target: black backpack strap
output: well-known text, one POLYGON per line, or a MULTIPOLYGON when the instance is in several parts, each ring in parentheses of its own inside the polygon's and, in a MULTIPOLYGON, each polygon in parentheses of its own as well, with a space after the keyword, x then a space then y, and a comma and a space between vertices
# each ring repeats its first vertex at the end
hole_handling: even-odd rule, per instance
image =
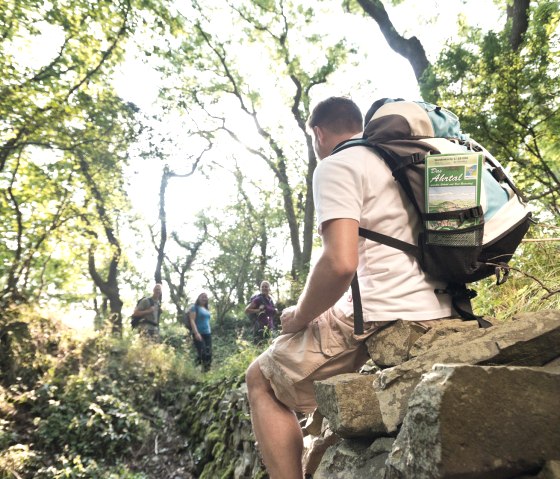
MULTIPOLYGON (((359 227, 359 235, 363 237, 402 251, 412 256, 419 261, 420 259, 420 251, 417 246, 397 239, 383 234, 359 227)), ((351 287, 354 313, 354 332, 356 335, 360 335, 364 333, 363 322, 363 315, 361 299, 361 295, 359 287, 358 277, 356 272, 351 283, 351 287)))
POLYGON ((471 140, 459 141, 459 144, 466 146, 469 150, 484 153, 485 161, 492 166, 490 172, 494 179, 500 183, 503 182, 507 183, 514 193, 526 204, 527 201, 523 194, 516 186, 500 165, 482 146, 471 140))
POLYGON ((351 285, 352 297, 354 313, 354 334, 359 335, 363 334, 364 330, 363 326, 363 313, 361 299, 361 295, 359 287, 358 276, 356 272, 352 280, 351 285))
POLYGON ((404 191, 409 200, 415 208, 420 217, 422 214, 422 210, 416 199, 405 169, 411 165, 423 163, 425 161, 426 153, 417 153, 407 156, 398 156, 387 151, 385 149, 378 146, 371 146, 381 156, 385 163, 390 169, 394 178, 399 184, 404 191))
POLYGON ((480 328, 487 328, 492 326, 492 324, 481 316, 475 315, 472 308, 471 299, 477 296, 476 291, 466 288, 466 284, 449 283, 444 290, 436 289, 435 294, 449 294, 451 298, 453 308, 461 317, 464 321, 477 321, 480 328))
POLYGON ((477 218, 481 221, 483 221, 483 211, 482 207, 478 205, 474 207, 463 209, 458 210, 437 212, 429 213, 425 213, 421 214, 422 220, 427 221, 439 221, 451 219, 455 219, 462 223, 467 220, 477 218))
POLYGON ((363 146, 371 148, 375 148, 366 140, 368 139, 361 137, 363 138, 359 138, 346 140, 336 145, 331 154, 334 154, 351 147, 359 146, 363 146))
POLYGON ((420 251, 417 246, 392 237, 363 228, 359 227, 359 236, 372 240, 390 247, 392 247, 411 255, 415 258, 420 261, 420 251))

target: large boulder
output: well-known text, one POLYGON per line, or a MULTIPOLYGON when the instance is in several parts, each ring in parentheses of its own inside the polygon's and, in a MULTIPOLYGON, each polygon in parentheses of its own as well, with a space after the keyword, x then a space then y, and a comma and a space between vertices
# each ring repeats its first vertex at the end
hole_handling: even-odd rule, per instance
POLYGON ((527 316, 523 319, 497 325, 487 329, 478 329, 454 334, 434 343, 426 352, 400 365, 382 371, 374 376, 373 387, 379 404, 384 425, 382 429, 390 432, 395 431, 402 422, 407 408, 410 395, 424 373, 429 372, 434 364, 454 363, 488 365, 542 366, 560 356, 560 311, 545 311, 527 316))
POLYGON ((488 367, 461 365, 436 365, 430 373, 425 374, 410 397, 408 409, 402 426, 388 458, 385 479, 401 479, 405 478, 426 479, 430 478, 492 479, 511 478, 525 471, 538 469, 546 460, 560 460, 560 375, 543 369, 504 366, 488 367))

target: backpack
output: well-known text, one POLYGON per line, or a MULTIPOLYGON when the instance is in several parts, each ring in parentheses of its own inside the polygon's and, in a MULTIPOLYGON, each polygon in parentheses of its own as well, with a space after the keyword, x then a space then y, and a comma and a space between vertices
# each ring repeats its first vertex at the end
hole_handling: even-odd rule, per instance
MULTIPOLYGON (((184 314, 183 319, 183 323, 188 330, 188 331, 192 333, 192 328, 190 322, 190 314, 191 310, 189 308, 184 314)), ((196 316, 199 316, 198 315, 198 306, 196 305, 194 305, 196 313, 196 316)), ((196 319, 196 318, 195 316, 195 321, 196 319)))
MULTIPOLYGON (((248 313, 247 316, 252 324, 255 324, 257 320, 258 316, 258 313, 251 312, 253 313, 248 313)), ((253 303, 253 302, 259 295, 260 294, 256 294, 252 296, 249 301, 249 305, 253 303)))
MULTIPOLYGON (((130 324, 132 329, 135 329, 139 325, 143 318, 143 316, 136 316, 132 315, 130 319, 130 324)), ((149 302, 150 306, 154 306, 155 302, 152 297, 148 297, 149 302)), ((137 308, 142 301, 147 298, 141 298, 137 303, 136 308, 137 308)))
MULTIPOLYGON (((355 146, 365 146, 374 150, 384 161, 420 217, 421 228, 416 246, 364 228, 358 228, 360 236, 400 250, 415 257, 423 270, 434 279, 448 283, 444 290, 435 290, 436 294, 450 294, 454 310, 465 320, 477 320, 481 327, 492 326, 489 322, 473 313, 469 300, 477 296, 474 290, 465 288, 467 284, 496 274, 498 284, 505 282, 509 270, 507 264, 529 228, 532 219, 529 209, 521 193, 496 159, 484 148, 461 131, 458 118, 451 112, 433 104, 383 98, 374 103, 366 115, 364 133, 362 139, 351 139, 337 146, 333 153, 355 146), (479 191, 478 204, 461 204, 459 200, 446 203, 445 211, 433 211, 429 204, 431 182, 435 176, 433 172, 450 170, 434 170, 430 165, 440 160, 446 165, 480 155, 478 173, 474 182, 479 191), (452 153, 440 158, 439 153, 452 153)), ((357 274, 351 284, 354 307, 355 334, 363 334, 363 320, 357 274)), ((450 175, 448 178, 459 180, 460 175, 450 175)), ((450 182, 451 186, 458 186, 460 182, 450 182)), ((461 180, 467 177, 467 170, 463 168, 464 176, 461 180)))

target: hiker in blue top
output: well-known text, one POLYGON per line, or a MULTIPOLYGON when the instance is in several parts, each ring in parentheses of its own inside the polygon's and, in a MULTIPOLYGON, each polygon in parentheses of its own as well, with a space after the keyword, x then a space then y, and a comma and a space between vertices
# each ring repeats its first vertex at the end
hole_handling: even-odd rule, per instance
POLYGON ((201 293, 189 311, 189 319, 193 336, 194 345, 197 352, 197 364, 201 364, 205 371, 209 370, 212 362, 212 349, 211 330, 210 323, 211 315, 209 311, 208 301, 208 297, 206 293, 201 293))

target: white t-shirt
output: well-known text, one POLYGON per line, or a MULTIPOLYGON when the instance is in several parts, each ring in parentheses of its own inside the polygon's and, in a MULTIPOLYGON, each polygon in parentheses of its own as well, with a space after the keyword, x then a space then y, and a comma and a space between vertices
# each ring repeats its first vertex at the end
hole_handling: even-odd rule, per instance
MULTIPOLYGON (((321 235, 321 224, 328 220, 346 218, 357 220, 361 227, 416 244, 420 223, 413 206, 406 198, 385 163, 371 150, 365 147, 358 146, 345 149, 319 162, 313 177, 313 192, 319 227, 321 235)), ((416 321, 443 318, 453 314, 449 295, 434 294, 434 288, 444 288, 446 284, 430 280, 413 257, 394 248, 359 237, 359 260, 358 273, 364 321, 411 320, 416 321)), ((336 304, 348 316, 353 313, 352 297, 349 290, 336 304)))

